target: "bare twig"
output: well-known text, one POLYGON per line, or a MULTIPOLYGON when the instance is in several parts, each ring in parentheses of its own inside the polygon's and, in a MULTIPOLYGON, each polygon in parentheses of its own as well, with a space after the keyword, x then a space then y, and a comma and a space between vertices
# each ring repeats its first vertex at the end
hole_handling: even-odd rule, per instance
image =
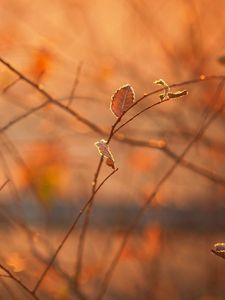
MULTIPOLYGON (((180 163, 184 157, 194 144, 199 140, 206 130, 211 124, 225 108, 225 101, 211 116, 201 127, 190 142, 188 144, 178 158, 170 168, 164 175, 158 183, 152 192, 138 212, 132 223, 131 223, 122 240, 118 250, 112 260, 103 280, 102 286, 95 300, 99 300, 103 299, 108 287, 113 273, 115 269, 118 264, 120 257, 131 234, 136 227, 141 218, 146 210, 153 200, 162 186, 169 178, 174 171, 180 163)), ((218 86, 217 90, 213 98, 214 99, 218 99, 221 94, 224 84, 224 78, 218 86)))
POLYGON ((20 81, 21 77, 20 79, 20 76, 17 78, 12 82, 5 87, 2 91, 3 95, 5 93, 19 81, 20 81))
POLYGON ((71 105, 74 98, 74 95, 76 90, 79 83, 79 79, 83 63, 81 62, 80 62, 77 68, 76 73, 75 79, 74 81, 70 95, 68 99, 68 102, 67 107, 69 107, 71 105))
MULTIPOLYGON (((23 80, 36 89, 40 93, 45 96, 48 100, 37 106, 31 109, 7 123, 7 124, 0 128, 0 132, 3 132, 18 122, 22 120, 35 112, 36 112, 48 105, 50 103, 54 102, 54 104, 58 106, 62 109, 73 115, 76 118, 87 126, 94 131, 103 135, 107 134, 95 124, 91 122, 83 117, 79 115, 74 111, 70 109, 51 97, 46 91, 39 87, 39 85, 33 82, 24 75, 17 70, 4 60, 0 57, 0 61, 13 72, 19 76, 18 78, 23 80)), ((174 87, 178 87, 205 81, 214 80, 222 80, 225 76, 206 76, 191 80, 181 82, 169 86, 170 88, 174 87)), ((122 139, 116 136, 115 133, 135 118, 145 111, 159 104, 160 103, 154 103, 154 104, 146 108, 140 112, 124 123, 113 132, 114 139, 127 143, 127 139, 122 139)), ((163 91, 163 89, 159 89, 152 92, 147 93, 136 101, 129 110, 136 105, 141 101, 148 97, 157 93, 163 91)), ((211 176, 209 172, 201 172, 201 167, 195 167, 191 169, 199 174, 215 181, 215 177, 211 176)), ((164 152, 172 158, 173 154, 170 150, 164 152)), ((190 169, 190 163, 180 164, 190 169)), ((218 180, 217 183, 223 182, 223 180, 218 180)), ((153 147, 158 148, 155 144, 153 147)), ((194 166, 193 162, 191 166, 194 166)))
POLYGON ((43 108, 48 104, 49 104, 49 100, 46 101, 39 105, 33 108, 32 108, 26 112, 17 117, 10 121, 6 124, 0 128, 0 133, 4 132, 5 131, 15 124, 24 119, 35 112, 38 111, 43 108))
MULTIPOLYGON (((55 99, 52 96, 36 83, 31 80, 19 71, 16 69, 10 64, 0 57, 0 62, 4 65, 10 70, 18 76, 20 77, 20 79, 24 81, 31 86, 41 94, 48 99, 50 103, 51 103, 70 114, 71 115, 97 133, 104 134, 104 131, 98 126, 89 120, 79 114, 75 111, 59 102, 55 99)), ((212 75, 213 76, 206 76, 198 78, 195 79, 169 85, 169 88, 175 87, 179 87, 189 85, 195 83, 203 82, 213 80, 220 80, 224 78, 225 76, 221 75, 216 76, 212 75)), ((126 112, 126 113, 140 102, 148 97, 163 91, 164 89, 165 88, 161 88, 145 94, 136 101, 126 112)))
POLYGON ((96 125, 73 110, 59 102, 55 99, 39 85, 28 78, 16 69, 10 64, 0 57, 0 62, 3 64, 10 70, 14 73, 18 75, 21 79, 31 86, 46 98, 48 99, 48 101, 56 106, 70 114, 78 120, 86 125, 93 130, 99 133, 103 133, 103 131, 96 125))
MULTIPOLYGON (((173 160, 177 160, 179 156, 169 147, 165 144, 160 145, 160 142, 154 141, 149 140, 149 141, 134 139, 127 137, 122 137, 116 136, 113 138, 121 140, 120 141, 120 142, 136 147, 142 147, 152 149, 157 149, 163 152, 165 155, 173 160)), ((221 185, 225 187, 225 178, 203 167, 189 161, 185 159, 182 159, 179 165, 195 173, 212 181, 217 184, 221 185)))
POLYGON ((5 186, 7 185, 10 180, 11 179, 7 179, 0 187, 0 191, 4 189, 5 186))
MULTIPOLYGON (((37 84, 33 82, 22 74, 9 64, 0 57, 0 61, 13 72, 19 76, 23 80, 34 88, 41 94, 47 98, 48 100, 45 105, 47 105, 47 103, 51 103, 75 117, 78 120, 86 125, 94 131, 101 134, 106 134, 100 127, 83 117, 75 111, 57 101, 37 84)), ((114 137, 115 133, 145 111, 163 102, 158 102, 142 110, 135 115, 116 129, 116 127, 120 122, 122 117, 115 122, 108 137, 107 144, 114 137)), ((76 222, 72 229, 69 230, 58 248, 56 252, 53 256, 49 264, 41 276, 34 289, 34 293, 35 293, 54 261, 56 257, 63 245, 66 241, 76 224, 76 222)), ((220 80, 224 78, 224 76, 210 76, 206 77, 202 77, 192 80, 186 81, 179 83, 171 85, 170 87, 182 86, 185 85, 201 82, 208 80, 220 80)), ((78 217, 78 221, 80 217, 87 208, 91 207, 96 193, 98 189, 95 189, 102 164, 101 160, 99 163, 99 170, 95 178, 93 186, 91 198, 86 202, 87 206, 85 206, 83 210, 78 217)), ((141 101, 148 97, 164 90, 162 88, 146 94, 140 98, 131 106, 129 110, 135 106, 141 101)), ((6 129, 7 129, 12 125, 24 118, 26 116, 25 113, 21 119, 19 116, 15 122, 14 120, 7 124, 6 129)), ((178 163, 177 164, 181 162, 183 157, 177 159, 178 163)), ((32 113, 38 110, 38 108, 34 108, 34 111, 30 112, 32 113)), ((28 111, 27 115, 31 114, 28 111)), ((89 212, 92 210, 90 208, 89 212)))
POLYGON ((6 272, 8 276, 12 279, 24 290, 31 296, 35 299, 38 300, 40 300, 35 293, 26 286, 22 281, 17 278, 6 268, 1 264, 0 263, 0 268, 6 272))
MULTIPOLYGON (((1 278, 0 278, 1 280, 0 281, 2 285, 5 289, 9 295, 13 300, 17 300, 19 299, 15 293, 11 290, 6 282, 1 278)), ((10 278, 8 277, 10 276, 6 275, 3 277, 7 277, 10 278)))
POLYGON ((36 292, 46 275, 50 268, 54 262, 58 254, 67 240, 71 233, 74 229, 80 218, 87 208, 92 201, 92 200, 95 195, 104 184, 112 175, 118 171, 118 169, 115 169, 101 182, 89 199, 83 206, 80 210, 79 214, 78 214, 73 223, 69 229, 61 242, 57 248, 51 259, 49 263, 41 275, 34 288, 33 289, 33 293, 37 293, 36 292))
MULTIPOLYGON (((75 268, 75 273, 74 277, 76 286, 80 285, 79 284, 79 279, 82 269, 83 259, 85 243, 85 238, 87 233, 90 217, 91 212, 93 204, 94 196, 88 207, 86 211, 84 223, 82 227, 80 236, 78 244, 78 248, 77 257, 75 268)), ((96 170, 92 184, 92 196, 95 192, 96 186, 97 184, 98 178, 101 168, 103 161, 103 156, 101 156, 96 170)))

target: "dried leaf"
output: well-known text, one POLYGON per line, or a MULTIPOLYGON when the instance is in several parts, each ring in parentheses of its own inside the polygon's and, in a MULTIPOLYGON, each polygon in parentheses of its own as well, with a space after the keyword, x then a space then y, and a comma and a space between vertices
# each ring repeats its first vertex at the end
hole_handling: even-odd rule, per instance
POLYGON ((168 92, 168 97, 171 98, 178 98, 183 96, 188 95, 188 91, 187 90, 184 90, 175 92, 171 93, 173 92, 168 92))
POLYGON ((114 159, 110 151, 109 146, 108 146, 106 141, 103 139, 101 139, 101 140, 95 143, 95 144, 98 149, 99 153, 103 156, 107 158, 106 163, 106 164, 114 169, 115 169, 114 160, 114 159))
POLYGON ((217 255, 225 259, 225 243, 217 243, 214 245, 214 249, 212 249, 212 252, 217 255))
POLYGON ((119 89, 116 92, 112 97, 112 99, 110 107, 111 111, 113 112, 115 116, 119 118, 125 112, 131 107, 134 102, 135 96, 133 88, 128 84, 123 86, 119 89))

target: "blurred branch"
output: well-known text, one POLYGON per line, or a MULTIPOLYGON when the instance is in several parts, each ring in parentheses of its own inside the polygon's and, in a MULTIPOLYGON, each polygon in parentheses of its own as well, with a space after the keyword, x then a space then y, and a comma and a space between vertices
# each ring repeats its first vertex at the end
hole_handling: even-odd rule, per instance
MULTIPOLYGON (((96 300, 102 300, 107 290, 112 277, 113 272, 118 264, 119 260, 129 238, 132 232, 133 232, 141 218, 163 185, 167 181, 178 166, 187 153, 191 148, 202 136, 207 129, 211 124, 225 108, 225 101, 220 106, 211 116, 206 122, 204 122, 191 141, 190 141, 181 154, 174 163, 164 175, 155 187, 153 191, 149 196, 143 205, 137 213, 136 216, 125 233, 122 239, 120 246, 112 260, 103 280, 101 289, 97 295, 96 300)), ((216 92, 212 100, 218 99, 222 92, 224 85, 224 78, 218 85, 216 92)))
MULTIPOLYGON (((105 136, 105 133, 100 127, 89 120, 85 118, 67 106, 62 104, 56 100, 50 95, 40 86, 29 79, 1 58, 0 57, 0 61, 8 68, 36 90, 38 92, 48 99, 47 101, 23 114, 10 122, 2 128, 0 128, 0 133, 7 129, 12 125, 16 123, 24 118, 29 115, 45 106, 49 103, 53 104, 71 115, 81 122, 86 125, 92 130, 105 136)), ((34 294, 36 292, 41 283, 51 266, 54 262, 56 257, 73 230, 82 214, 87 210, 87 219, 90 214, 91 210, 91 206, 93 202, 95 195, 101 186, 102 184, 96 189, 97 182, 100 172, 103 160, 101 157, 94 179, 92 190, 92 194, 90 198, 85 204, 76 218, 55 252, 52 257, 48 265, 42 274, 38 281, 33 290, 34 294)), ((140 102, 148 97, 164 90, 164 88, 160 88, 152 92, 145 94, 140 98, 119 118, 117 120, 112 127, 107 140, 107 145, 117 132, 123 127, 133 120, 138 116, 151 108, 161 104, 169 100, 160 101, 151 105, 144 109, 143 109, 125 122, 117 128, 116 127, 126 113, 140 102)), ((209 80, 219 80, 224 79, 224 76, 205 76, 199 78, 170 85, 169 88, 175 87, 197 83, 209 80)), ((176 167, 176 166, 180 164, 186 152, 178 158, 173 156, 176 160, 174 169, 172 169, 171 174, 176 167)), ((118 170, 114 170, 103 182, 103 183, 112 175, 118 170)), ((170 151, 166 154, 172 156, 170 151)), ((160 187, 164 181, 158 185, 160 187)), ((85 224, 89 224, 87 220, 85 224)), ((79 251, 83 254, 83 250, 79 251)), ((106 279, 106 286, 108 284, 106 279)), ((151 197, 154 198, 155 194, 151 197)), ((196 167, 194 171, 197 171, 196 167)), ((86 230, 82 231, 86 233, 86 230)), ((156 188, 156 193, 158 190, 156 188)), ((109 277, 112 275, 110 273, 109 277)), ((170 173, 167 176, 169 177, 170 173)), ((83 246, 80 248, 83 249, 83 246)))
POLYGON ((73 84, 72 88, 68 101, 67 107, 69 107, 71 105, 74 98, 74 95, 77 87, 79 83, 79 79, 83 63, 82 65, 82 62, 80 62, 77 68, 76 73, 75 79, 73 84))
POLYGON ((22 281, 17 278, 6 268, 1 264, 0 263, 0 268, 4 271, 5 271, 8 276, 13 280, 24 290, 33 298, 37 300, 39 300, 41 299, 37 297, 34 292, 27 287, 22 281))
MULTIPOLYGON (((37 111, 43 108, 50 103, 54 104, 67 112, 72 115, 84 124, 94 131, 103 135, 107 134, 97 125, 91 122, 73 110, 67 107, 51 97, 50 95, 37 84, 30 80, 4 60, 0 57, 0 62, 2 63, 13 72, 19 76, 19 78, 23 80, 36 89, 40 93, 45 96, 48 100, 37 106, 31 109, 9 122, 7 124, 0 128, 0 132, 3 132, 18 122, 37 111)), ((225 76, 205 76, 195 79, 173 84, 169 86, 170 88, 174 87, 178 87, 210 80, 222 80, 225 76)), ((162 102, 158 102, 142 110, 136 114, 128 120, 115 130, 113 135, 116 140, 122 140, 116 136, 114 136, 116 132, 147 110, 153 107, 162 103, 162 102)), ((163 88, 145 94, 135 102, 129 109, 126 113, 144 99, 148 97, 164 90, 163 88)), ((209 172, 201 172, 200 167, 196 167, 192 168, 196 172, 210 179, 213 178, 212 174, 209 174, 209 172)), ((170 157, 174 156, 172 152, 168 150, 167 153, 170 157)), ((181 165, 188 167, 191 165, 186 163, 181 165)), ((224 180, 217 180, 218 183, 224 180)), ((170 99, 163 101, 164 102, 169 101, 170 99)), ((194 165, 192 162, 192 166, 194 165)), ((154 147, 157 148, 157 146, 154 147)), ((215 181, 215 179, 212 180, 215 181)))
MULTIPOLYGON (((179 156, 178 154, 177 154, 173 151, 166 144, 161 146, 160 145, 160 140, 159 142, 152 140, 154 141, 148 140, 150 141, 140 140, 135 139, 119 136, 118 135, 118 139, 123 143, 128 144, 132 146, 138 147, 142 147, 152 149, 157 149, 161 151, 167 156, 173 160, 177 160, 179 156)), ((225 178, 222 177, 214 172, 212 172, 209 170, 189 161, 185 159, 181 159, 180 166, 184 167, 189 170, 195 172, 195 173, 204 177, 212 181, 217 184, 223 185, 225 188, 225 178)))
POLYGON ((22 79, 19 77, 16 79, 4 88, 2 91, 3 95, 5 93, 19 81, 22 79))
MULTIPOLYGON (((119 135, 115 135, 113 138, 118 141, 123 143, 141 147, 155 148, 156 149, 163 150, 168 156, 172 158, 176 158, 176 154, 170 150, 167 146, 167 149, 163 149, 163 148, 157 145, 157 143, 149 141, 131 139, 126 137, 122 137, 119 135)), ((224 179, 220 178, 219 175, 214 174, 209 171, 198 166, 196 164, 186 161, 183 163, 181 163, 181 165, 187 168, 191 169, 195 172, 219 184, 223 184, 224 186, 224 179)), ((20 121, 21 121, 27 117, 38 111, 43 108, 50 103, 49 99, 41 104, 28 110, 28 111, 22 114, 14 119, 10 121, 5 125, 0 128, 0 133, 1 133, 7 130, 20 121)), ((122 128, 126 124, 122 124, 120 128, 122 128)), ((103 135, 107 134, 104 132, 102 132, 103 135)))
MULTIPOLYGON (((89 120, 79 114, 75 111, 59 102, 55 99, 52 96, 36 83, 31 80, 16 69, 10 64, 0 57, 0 62, 4 65, 10 70, 17 75, 24 81, 45 97, 47 98, 49 103, 51 103, 70 114, 71 115, 94 131, 101 134, 104 134, 104 131, 98 126, 89 120)), ((212 75, 214 76, 206 76, 191 80, 180 82, 182 83, 176 83, 168 86, 171 88, 175 87, 179 87, 210 80, 220 80, 224 78, 225 76, 220 75, 216 76, 212 75)), ((135 102, 134 103, 126 112, 126 113, 140 102, 146 98, 150 96, 158 93, 164 91, 164 88, 161 88, 151 92, 145 94, 135 102)), ((41 108, 44 107, 44 102, 42 105, 43 105, 41 108)), ((38 106, 35 110, 35 111, 38 110, 38 106)), ((27 112, 29 116, 30 113, 27 112)))
MULTIPOLYGON (((13 300, 19 300, 19 299, 13 292, 9 287, 7 283, 1 278, 0 282, 1 282, 2 285, 5 289, 9 295, 13 300)), ((6 277, 10 278, 9 275, 4 275, 6 276, 0 276, 2 277, 6 277)))
MULTIPOLYGON (((93 204, 94 198, 93 196, 93 198, 89 205, 88 206, 85 216, 85 218, 84 223, 82 227, 81 232, 78 243, 78 248, 76 264, 75 268, 75 272, 74 277, 76 286, 80 285, 79 284, 79 280, 82 269, 83 260, 85 243, 85 238, 87 233, 89 222, 93 204)), ((92 195, 94 194, 96 187, 98 179, 99 174, 102 166, 103 160, 103 156, 101 156, 101 157, 98 164, 97 169, 94 175, 94 178, 92 184, 92 195)))
POLYGON ((73 223, 69 229, 61 242, 57 248, 49 263, 42 274, 41 275, 36 284, 33 290, 34 295, 45 277, 50 268, 54 262, 58 254, 67 240, 70 235, 74 229, 79 220, 82 215, 86 210, 96 194, 99 190, 110 177, 118 171, 118 169, 116 169, 108 175, 99 185, 89 199, 83 206, 80 210, 79 214, 78 214, 73 223))
MULTIPOLYGON (((52 96, 41 87, 37 84, 28 78, 16 69, 15 68, 0 57, 0 62, 4 65, 14 73, 18 75, 21 79, 31 86, 46 98, 47 98, 49 103, 51 103, 56 106, 70 114, 76 118, 76 119, 85 124, 90 128, 95 131, 102 134, 103 132, 99 127, 73 110, 54 99, 52 96)), ((44 104, 45 103, 41 104, 44 105, 44 104)))
POLYGON ((24 119, 35 112, 38 111, 43 108, 50 103, 48 99, 47 101, 46 101, 39 105, 30 109, 26 112, 22 114, 10 121, 6 124, 0 128, 0 133, 1 133, 7 130, 12 126, 20 121, 24 119))
POLYGON ((6 185, 7 185, 10 180, 8 178, 0 187, 0 191, 3 190, 6 185))

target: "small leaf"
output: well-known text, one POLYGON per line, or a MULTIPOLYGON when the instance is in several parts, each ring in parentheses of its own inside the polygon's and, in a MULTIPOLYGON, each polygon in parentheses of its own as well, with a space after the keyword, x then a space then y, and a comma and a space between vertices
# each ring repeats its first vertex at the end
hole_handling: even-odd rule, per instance
POLYGON ((164 93, 159 95, 161 101, 163 101, 169 99, 169 98, 168 94, 170 89, 169 88, 168 84, 162 79, 160 79, 153 82, 153 83, 157 85, 160 85, 164 87, 164 93))
POLYGON ((183 96, 188 95, 188 91, 186 90, 182 90, 184 91, 179 91, 175 92, 171 93, 173 92, 168 92, 168 97, 171 98, 178 98, 183 96))
POLYGON ((106 141, 103 139, 101 139, 101 140, 95 143, 95 145, 98 149, 99 153, 103 156, 107 158, 106 163, 106 164, 114 169, 115 169, 114 160, 114 159, 110 151, 109 146, 108 146, 106 141))
POLYGON ((119 89, 116 92, 112 97, 110 108, 114 115, 119 118, 120 117, 122 116, 124 112, 125 112, 133 105, 135 97, 133 88, 128 84, 123 86, 119 89))
POLYGON ((163 101, 168 100, 174 98, 178 98, 184 96, 188 94, 187 90, 185 90, 174 92, 170 92, 170 88, 168 84, 162 79, 160 79, 155 81, 152 83, 163 86, 164 88, 164 93, 161 93, 159 96, 160 100, 163 101))
POLYGON ((161 85, 165 87, 168 87, 168 84, 162 79, 158 79, 160 80, 157 80, 153 82, 154 84, 161 85))
POLYGON ((217 255, 225 259, 225 243, 218 243, 214 244, 214 249, 212 249, 212 252, 217 255))

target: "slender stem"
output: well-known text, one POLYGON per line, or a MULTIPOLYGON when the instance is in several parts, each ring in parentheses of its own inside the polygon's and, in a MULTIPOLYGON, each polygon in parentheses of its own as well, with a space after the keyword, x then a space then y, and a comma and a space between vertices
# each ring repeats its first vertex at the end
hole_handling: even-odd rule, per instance
POLYGON ((68 102, 67 107, 69 107, 71 105, 74 98, 74 95, 76 90, 79 83, 79 79, 83 63, 81 62, 80 62, 77 68, 76 73, 75 79, 74 81, 70 95, 68 99, 68 102))
POLYGON ((77 216, 69 229, 53 255, 50 260, 49 263, 41 275, 33 289, 33 293, 37 293, 36 292, 46 275, 50 268, 54 262, 58 254, 67 240, 71 233, 74 229, 80 218, 87 208, 95 195, 103 185, 112 175, 118 171, 118 169, 117 169, 115 170, 114 170, 103 180, 95 191, 91 196, 89 199, 83 206, 80 210, 79 214, 77 216))
POLYGON ((7 179, 0 187, 0 191, 4 189, 5 186, 9 183, 10 179, 7 179))
POLYGON ((35 294, 32 290, 29 289, 22 281, 17 278, 6 268, 1 264, 0 263, 0 268, 6 272, 8 276, 12 279, 31 296, 35 299, 38 300, 40 300, 35 294))
MULTIPOLYGON (((167 181, 178 166, 184 157, 191 148, 202 136, 206 130, 211 124, 225 108, 225 101, 211 116, 201 127, 192 139, 185 148, 179 157, 164 175, 160 180, 154 189, 138 212, 136 216, 125 233, 123 237, 120 245, 115 255, 112 260, 103 280, 101 289, 97 295, 96 300, 102 300, 107 290, 114 271, 118 263, 122 253, 131 234, 133 232, 144 213, 153 200, 164 183, 167 181)), ((219 84, 217 88, 216 92, 212 100, 218 99, 221 94, 224 84, 224 78, 219 84)))

